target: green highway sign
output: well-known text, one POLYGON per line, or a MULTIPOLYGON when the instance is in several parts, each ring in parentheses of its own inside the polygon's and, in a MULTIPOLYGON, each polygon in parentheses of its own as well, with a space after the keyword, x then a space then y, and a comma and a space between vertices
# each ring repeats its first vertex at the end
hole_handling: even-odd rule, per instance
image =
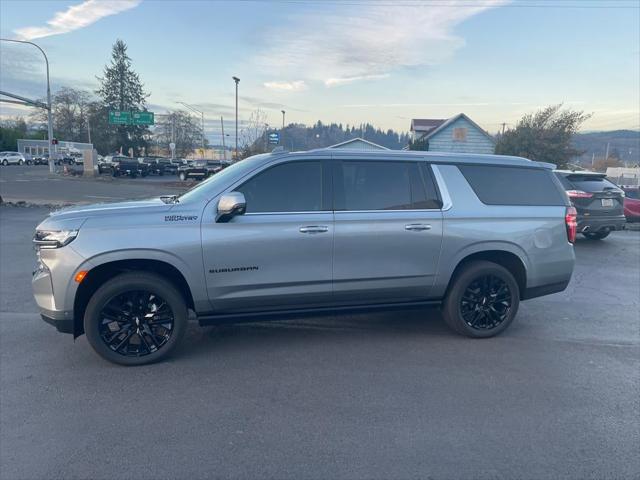
POLYGON ((130 112, 126 111, 109 111, 109 124, 126 125, 131 123, 131 116, 130 112))
POLYGON ((154 112, 132 112, 132 120, 133 125, 154 125, 154 112))
POLYGON ((109 123, 119 125, 154 125, 154 112, 141 112, 119 111, 109 111, 109 123))

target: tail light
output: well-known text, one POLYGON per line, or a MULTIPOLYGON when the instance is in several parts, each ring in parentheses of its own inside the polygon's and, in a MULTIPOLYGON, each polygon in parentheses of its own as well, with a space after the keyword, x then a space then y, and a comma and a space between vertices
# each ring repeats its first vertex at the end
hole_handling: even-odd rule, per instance
POLYGON ((571 243, 575 243, 576 238, 577 234, 577 212, 575 207, 567 207, 566 211, 565 220, 568 241, 571 243))
POLYGON ((569 190, 566 192, 570 199, 571 198, 589 198, 593 197, 593 194, 579 190, 569 190))

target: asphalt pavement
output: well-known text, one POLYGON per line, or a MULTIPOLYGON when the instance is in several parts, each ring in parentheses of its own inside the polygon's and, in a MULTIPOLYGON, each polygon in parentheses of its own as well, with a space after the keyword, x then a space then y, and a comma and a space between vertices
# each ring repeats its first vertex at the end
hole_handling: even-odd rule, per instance
POLYGON ((125 368, 109 364, 92 352, 83 336, 75 341, 41 321, 29 289, 34 257, 30 242, 35 225, 48 213, 42 208, 0 207, 0 475, 1 479, 143 478, 405 479, 639 479, 640 475, 640 232, 616 232, 604 241, 579 240, 576 245, 577 263, 572 283, 565 292, 522 303, 516 323, 498 338, 476 340, 459 337, 446 329, 437 310, 332 317, 202 328, 193 323, 180 351, 168 361, 145 367, 125 368))
POLYGON ((56 205, 86 203, 113 202, 122 200, 155 197, 165 194, 174 194, 183 192, 192 186, 194 182, 181 182, 174 176, 149 176, 145 178, 131 179, 127 177, 112 178, 108 175, 101 175, 91 178, 86 178, 79 176, 56 174, 49 174, 48 166, 0 166, 0 195, 5 202, 12 202, 23 201, 35 204, 45 204, 56 205))

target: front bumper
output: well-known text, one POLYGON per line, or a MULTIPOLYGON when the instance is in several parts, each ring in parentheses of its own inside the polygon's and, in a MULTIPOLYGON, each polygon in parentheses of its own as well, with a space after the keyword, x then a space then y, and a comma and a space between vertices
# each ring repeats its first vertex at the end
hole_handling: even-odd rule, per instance
POLYGON ((46 322, 56 327, 59 332, 66 333, 73 333, 74 327, 73 311, 57 309, 53 289, 53 285, 50 271, 44 269, 34 272, 32 280, 32 286, 34 297, 39 308, 42 319, 46 322))
POLYGON ((577 223, 578 221, 578 233, 593 233, 604 230, 613 231, 623 229, 626 222, 626 218, 623 214, 618 216, 608 216, 604 217, 590 216, 578 216, 577 223))
POLYGON ((69 314, 72 314, 72 312, 59 312, 51 311, 49 312, 45 311, 41 311, 41 318, 47 323, 55 327, 58 332, 70 334, 74 334, 74 318, 67 318, 69 314), (55 318, 61 316, 64 318, 55 318))

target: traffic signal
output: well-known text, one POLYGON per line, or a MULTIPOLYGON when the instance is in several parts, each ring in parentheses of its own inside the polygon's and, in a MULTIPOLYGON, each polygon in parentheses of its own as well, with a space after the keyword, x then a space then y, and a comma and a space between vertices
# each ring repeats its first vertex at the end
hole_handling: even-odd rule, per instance
POLYGON ((51 142, 53 146, 54 145, 58 145, 59 141, 58 143, 58 139, 54 138, 53 138, 51 142))

